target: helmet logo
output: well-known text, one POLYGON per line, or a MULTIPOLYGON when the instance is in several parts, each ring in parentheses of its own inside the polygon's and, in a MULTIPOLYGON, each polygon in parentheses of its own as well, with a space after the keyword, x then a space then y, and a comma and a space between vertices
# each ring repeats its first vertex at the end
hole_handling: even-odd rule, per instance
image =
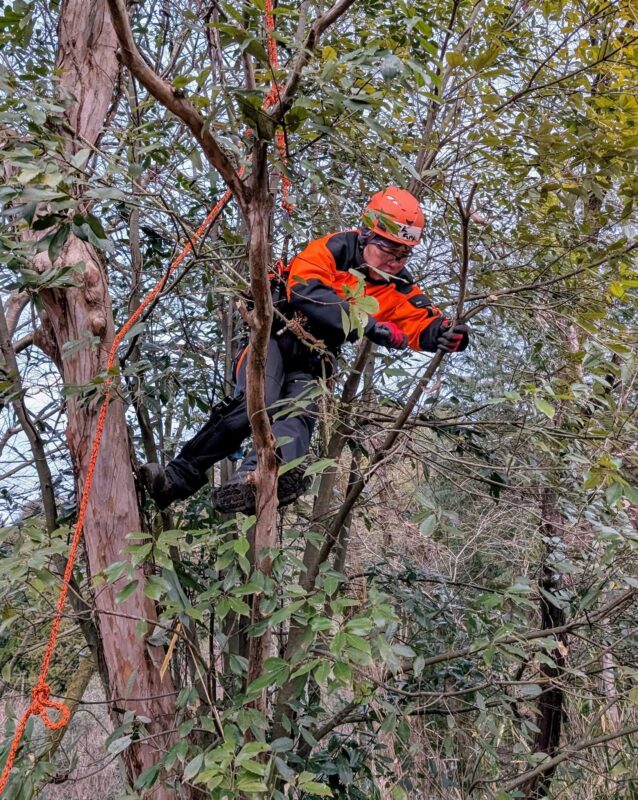
POLYGON ((422 232, 422 228, 416 226, 408 225, 403 225, 399 224, 397 231, 398 236, 403 239, 417 243, 420 240, 422 232))

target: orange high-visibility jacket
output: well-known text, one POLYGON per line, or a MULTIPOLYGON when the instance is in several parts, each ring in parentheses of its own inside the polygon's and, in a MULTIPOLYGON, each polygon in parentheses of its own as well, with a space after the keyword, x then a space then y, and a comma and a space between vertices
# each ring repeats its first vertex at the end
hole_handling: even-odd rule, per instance
POLYGON ((343 312, 348 318, 348 302, 345 287, 353 289, 357 286, 357 277, 347 271, 354 268, 365 275, 365 295, 375 297, 380 309, 369 320, 365 330, 366 334, 377 322, 389 321, 395 323, 407 336, 411 349, 435 352, 443 318, 441 313, 415 283, 406 268, 388 281, 368 272, 364 264, 358 230, 353 230, 328 235, 313 241, 291 261, 288 282, 288 301, 293 310, 301 312, 308 320, 308 330, 334 350, 346 340, 353 341, 359 336, 354 330, 346 337, 343 325, 343 312))

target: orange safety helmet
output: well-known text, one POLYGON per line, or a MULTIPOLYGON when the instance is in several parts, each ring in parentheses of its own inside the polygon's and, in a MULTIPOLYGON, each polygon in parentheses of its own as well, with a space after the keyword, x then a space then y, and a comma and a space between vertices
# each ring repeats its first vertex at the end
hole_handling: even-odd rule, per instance
POLYGON ((364 224, 377 234, 382 237, 401 244, 411 246, 418 244, 422 236, 425 219, 424 214, 417 199, 408 191, 395 186, 390 186, 385 189, 373 195, 364 212, 364 224))

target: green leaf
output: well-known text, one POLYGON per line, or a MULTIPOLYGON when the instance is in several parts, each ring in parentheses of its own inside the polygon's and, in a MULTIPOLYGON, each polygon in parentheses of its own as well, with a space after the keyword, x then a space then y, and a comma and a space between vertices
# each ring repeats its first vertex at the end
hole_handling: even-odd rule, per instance
POLYGON ((160 773, 161 765, 157 764, 142 772, 137 778, 134 785, 134 788, 139 789, 149 789, 155 784, 160 773))
POLYGON ((118 738, 108 744, 107 750, 110 754, 114 755, 118 754, 122 752, 129 747, 132 741, 132 734, 129 734, 122 737, 118 738))
POLYGON ((274 757, 274 762, 278 772, 285 781, 290 783, 294 778, 296 773, 293 769, 288 766, 284 760, 278 757, 274 757))
POLYGON ((329 787, 324 784, 319 783, 315 781, 309 781, 304 783, 302 787, 304 792, 313 794, 317 795, 321 797, 332 797, 333 795, 332 791, 329 787))
POLYGON ((251 611, 249 605, 245 602, 238 598, 230 596, 226 599, 231 609, 237 613, 243 616, 250 616, 251 611))
POLYGON ((274 121, 266 112, 262 110, 260 105, 256 105, 252 102, 252 98, 238 91, 234 91, 234 95, 238 103, 241 113, 243 119, 249 127, 253 128, 259 138, 270 142, 274 138, 276 127, 274 121))
POLYGON ((99 220, 92 214, 86 214, 86 220, 90 228, 98 239, 105 240, 108 238, 99 220))
POLYGON ((246 701, 251 701, 260 695, 263 690, 272 687, 281 687, 286 681, 290 673, 290 668, 287 662, 282 659, 276 658, 271 658, 264 661, 263 674, 249 685, 246 690, 246 701))
POLYGON ((549 402, 542 398, 536 397, 534 401, 536 408, 544 414, 551 419, 555 416, 555 408, 549 402))
POLYGON ((611 506, 613 506, 620 500, 624 493, 624 486, 619 483, 612 483, 607 489, 606 493, 606 497, 607 503, 611 506))
POLYGON ((287 752, 291 751, 294 746, 294 742, 292 739, 285 737, 281 737, 276 739, 271 742, 271 748, 272 752, 276 753, 280 753, 287 752))
POLYGON ((241 763, 245 760, 259 754, 270 751, 271 747, 268 743, 260 741, 250 742, 242 747, 236 758, 236 763, 241 763))
POLYGON ((435 531, 438 526, 438 520, 435 514, 429 514, 423 521, 420 526, 420 531, 424 537, 430 537, 435 531))
POLYGON ((121 603, 128 599, 135 591, 140 581, 136 579, 132 581, 122 588, 121 590, 117 592, 115 597, 116 603, 121 603))
POLYGON ((157 602, 167 590, 167 588, 162 580, 155 576, 154 575, 147 576, 144 590, 144 594, 151 599, 157 602))
POLYGON ((462 66, 466 64, 466 60, 465 56, 461 53, 452 51, 445 54, 447 64, 451 67, 455 67, 462 66))
POLYGON ((230 654, 229 659, 229 665, 232 673, 238 676, 242 676, 246 673, 248 662, 246 658, 242 656, 234 654, 230 654))
POLYGON ((305 455, 292 460, 281 466, 278 470, 278 476, 283 475, 296 467, 301 465, 306 459, 305 455))
POLYGON ((185 767, 183 774, 183 781, 191 781, 198 775, 202 768, 204 763, 204 753, 200 753, 191 760, 185 767))
POLYGON ((538 684, 530 683, 532 684, 527 684, 521 687, 520 690, 521 695, 527 698, 532 698, 536 697, 542 693, 543 689, 538 684))
POLYGON ((242 556, 246 556, 250 548, 250 543, 246 537, 240 537, 234 541, 233 545, 233 549, 235 553, 242 556))
POLYGON ((638 489, 632 486, 624 484, 623 487, 623 494, 632 505, 638 506, 638 489))
POLYGON ((245 792, 253 792, 264 793, 268 791, 267 785, 262 781, 258 781, 251 777, 245 777, 238 780, 236 786, 237 790, 245 792))
POLYGON ((329 458, 323 458, 307 467, 304 474, 307 476, 315 475, 324 471, 330 467, 335 466, 337 462, 333 459, 329 458))
POLYGON ((410 647, 404 644, 398 643, 392 644, 392 649, 397 655, 408 658, 415 658, 416 654, 414 650, 410 647))
POLYGON ((307 600, 303 599, 289 603, 282 608, 273 613, 267 620, 268 624, 268 627, 272 627, 282 622, 287 619, 293 614, 304 606, 307 600))
POLYGON ((352 669, 346 662, 336 661, 333 667, 333 674, 336 680, 340 681, 341 683, 348 684, 352 681, 352 669))
POLYGON ((82 169, 93 151, 89 148, 83 148, 76 153, 70 160, 72 165, 78 169, 82 169))
POLYGON ((71 229, 69 224, 63 224, 60 227, 51 238, 48 245, 48 252, 49 258, 52 264, 58 259, 67 240, 71 229))

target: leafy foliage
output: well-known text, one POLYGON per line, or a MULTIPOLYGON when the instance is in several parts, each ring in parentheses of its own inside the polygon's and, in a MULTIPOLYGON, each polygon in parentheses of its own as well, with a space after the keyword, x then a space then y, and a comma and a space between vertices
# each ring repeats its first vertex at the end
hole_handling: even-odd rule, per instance
MULTIPOLYGON (((206 490, 177 507, 169 530, 146 504, 146 531, 133 533, 120 562, 91 577, 90 587, 116 583, 121 602, 135 589, 132 567, 145 565, 144 592, 162 611, 155 631, 140 620, 139 634, 166 648, 179 693, 172 722, 180 739, 136 780, 137 797, 159 785, 193 784, 212 798, 522 797, 518 780, 549 758, 537 747, 547 668, 561 670, 554 683, 564 689, 564 750, 614 731, 619 736, 561 761, 545 794, 552 797, 634 797, 636 790, 634 744, 623 732, 636 728, 635 611, 638 486, 636 452, 636 222, 638 121, 633 68, 638 54, 635 9, 631 3, 406 2, 359 4, 326 33, 284 121, 290 161, 283 166, 273 149, 270 165, 293 178, 295 214, 274 216, 273 251, 289 257, 313 236, 355 225, 367 195, 394 181, 421 192, 428 215, 427 237, 410 266, 439 306, 453 316, 458 289, 462 229, 454 199, 478 184, 470 237, 469 306, 491 298, 489 307, 472 320, 472 345, 465 355, 450 360, 389 459, 375 471, 332 559, 324 563, 312 591, 303 587, 305 545, 321 543, 324 530, 308 501, 321 492, 323 476, 337 472, 332 511, 343 501, 350 471, 366 473, 369 459, 423 370, 424 356, 376 352, 356 401, 348 452, 336 461, 328 456, 328 440, 347 411, 338 399, 353 353, 345 348, 332 394, 323 386, 312 495, 283 516, 270 578, 252 568, 249 517, 225 522, 214 513, 206 490), (248 642, 266 633, 273 643, 261 675, 248 681, 248 642), (569 644, 541 628, 543 602, 564 612, 569 644), (284 644, 293 628, 303 631, 297 651, 287 657, 284 644), (255 700, 266 695, 269 714, 256 710, 255 700), (260 597, 261 619, 251 617, 253 598, 260 597), (551 592, 541 581, 545 568, 554 576, 551 592)), ((65 247, 71 235, 98 248, 108 271, 115 320, 121 324, 224 188, 180 123, 123 74, 99 148, 66 149, 65 107, 51 46, 58 4, 4 2, 0 24, 5 227, 0 235, 3 293, 27 293, 36 312, 42 292, 64 293, 82 284, 85 265, 65 263, 65 247), (48 253, 51 269, 34 268, 37 253, 48 253)), ((168 460, 228 389, 230 362, 244 335, 233 301, 247 286, 244 225, 232 205, 121 354, 121 383, 137 459, 147 461, 149 432, 168 460)), ((169 18, 156 4, 133 6, 134 34, 149 61, 202 111, 234 160, 248 168, 254 138, 272 139, 272 121, 260 110, 269 82, 260 3, 196 5, 175 2, 169 18), (246 59, 254 69, 255 85, 246 83, 246 59)), ((25 605, 46 619, 55 584, 50 555, 64 552, 64 538, 50 540, 20 516, 35 493, 32 464, 11 411, 8 381, 2 434, 5 535, 2 633, 15 649, 25 605)), ((50 358, 32 346, 19 357, 27 401, 51 455, 63 448, 64 398, 58 396, 50 358)), ((308 4, 277 8, 277 38, 286 72, 293 63, 308 4)), ((148 721, 127 711, 105 745, 116 756, 144 734, 148 721)), ((75 486, 62 456, 55 489, 73 519, 75 486)), ((34 666, 24 654, 2 678, 14 686, 33 678, 34 666)), ((23 316, 16 337, 32 334, 36 313, 23 316)), ((103 377, 88 386, 63 388, 96 398, 103 377)), ((359 300, 349 323, 356 327, 371 309, 359 300)), ((62 357, 97 342, 80 336, 62 357)), ((24 759, 14 793, 31 766, 24 759)))

